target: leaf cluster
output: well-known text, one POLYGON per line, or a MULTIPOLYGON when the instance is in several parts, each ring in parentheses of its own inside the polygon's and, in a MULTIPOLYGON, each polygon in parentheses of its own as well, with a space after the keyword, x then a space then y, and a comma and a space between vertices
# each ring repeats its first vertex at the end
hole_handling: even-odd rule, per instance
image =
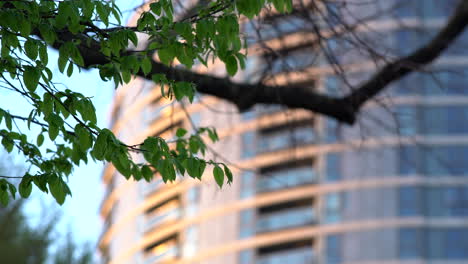
POLYGON ((215 181, 219 186, 232 181, 232 173, 225 164, 201 158, 206 152, 205 135, 213 141, 218 141, 218 136, 213 128, 200 128, 190 135, 183 127, 177 131, 175 139, 171 141, 151 136, 138 145, 128 145, 118 139, 111 130, 98 128, 95 108, 90 98, 76 91, 58 88, 56 81, 58 73, 50 69, 49 48, 58 49, 57 65, 60 73, 69 77, 85 68, 97 68, 102 79, 114 82, 116 86, 130 82, 135 75, 142 72, 160 86, 164 96, 180 101, 186 98, 192 103, 196 92, 196 87, 191 82, 176 82, 156 70, 153 59, 156 54, 159 60, 168 66, 174 66, 176 60, 189 70, 195 65, 208 65, 209 60, 220 59, 226 66, 227 73, 232 76, 245 66, 246 55, 242 52, 245 45, 240 37, 239 20, 242 16, 251 17, 257 15, 265 5, 272 5, 280 11, 291 11, 291 0, 218 0, 201 7, 195 15, 177 21, 172 0, 160 0, 151 3, 138 19, 136 27, 120 26, 122 14, 114 1, 78 0, 70 1, 20 1, 0 1, 0 80, 2 87, 17 92, 32 108, 27 117, 12 113, 6 108, 0 108, 0 123, 4 126, 0 131, 1 143, 7 152, 16 151, 25 157, 30 166, 28 172, 20 176, 21 181, 18 187, 10 183, 7 178, 0 179, 0 201, 4 204, 18 193, 25 198, 30 195, 33 185, 45 193, 50 192, 59 204, 64 203, 66 196, 72 195, 67 182, 75 166, 93 160, 111 162, 124 177, 150 181, 155 173, 159 173, 165 181, 174 181, 178 175, 201 179, 207 166, 212 166, 215 181), (129 50, 129 45, 139 46, 138 34, 148 34, 149 39, 144 50, 129 50), (39 128, 39 133, 33 137, 18 128, 17 122, 24 122, 30 130, 32 125, 39 128), (88 53, 99 54, 100 61, 93 61, 88 53), (143 156, 144 162, 134 162, 136 156, 143 156))

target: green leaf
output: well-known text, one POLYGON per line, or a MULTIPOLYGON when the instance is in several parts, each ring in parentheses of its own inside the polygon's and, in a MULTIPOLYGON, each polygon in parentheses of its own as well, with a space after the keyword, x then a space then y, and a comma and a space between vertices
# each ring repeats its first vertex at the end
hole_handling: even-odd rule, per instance
POLYGON ((95 2, 96 6, 96 12, 98 13, 99 17, 103 23, 107 26, 109 25, 109 19, 108 21, 109 13, 109 8, 104 5, 101 1, 97 1, 95 2))
POLYGON ((2 185, 1 187, 0 185, 0 202, 3 206, 7 206, 9 201, 9 196, 7 191, 6 188, 4 190, 2 185))
POLYGON ((54 30, 50 28, 51 27, 47 24, 42 24, 39 26, 39 30, 42 37, 47 43, 47 44, 51 45, 55 42, 56 38, 56 35, 54 30))
POLYGON ((73 63, 69 63, 67 70, 67 76, 70 77, 73 73, 73 63))
POLYGON ((158 2, 154 2, 150 4, 150 8, 152 12, 159 16, 160 14, 161 16, 161 4, 158 0, 158 2))
POLYGON ((191 157, 193 158, 188 158, 185 163, 186 165, 187 173, 192 177, 201 180, 203 173, 206 167, 206 162, 203 160, 195 158, 191 157))
POLYGON ((234 76, 236 73, 238 69, 237 61, 235 57, 234 56, 230 56, 226 58, 225 63, 227 71, 230 76, 234 76))
POLYGON ((22 19, 20 22, 20 31, 22 36, 24 37, 28 37, 31 33, 31 22, 25 19, 22 19))
POLYGON ((188 131, 186 129, 182 128, 178 128, 176 132, 176 136, 180 138, 184 136, 188 131))
POLYGON ((39 147, 42 146, 42 145, 44 141, 44 136, 42 133, 38 135, 37 138, 37 144, 39 147))
POLYGON ((144 57, 144 58, 141 63, 141 69, 142 69, 144 74, 147 75, 149 73, 150 73, 152 66, 151 61, 148 57, 144 57))
POLYGON ((80 148, 86 151, 87 150, 91 147, 92 143, 91 144, 92 138, 91 133, 87 130, 88 129, 81 124, 77 124, 75 127, 75 132, 78 138, 80 146, 80 148))
POLYGON ((30 66, 26 66, 24 67, 23 80, 24 82, 26 87, 30 92, 34 92, 36 89, 39 83, 40 76, 40 72, 37 68, 30 66))
POLYGON ((216 182, 220 188, 223 186, 224 180, 224 173, 222 169, 217 165, 215 165, 213 169, 213 172, 214 178, 216 182))
POLYGON ((163 159, 165 160, 160 160, 158 163, 158 170, 160 173, 162 177, 164 182, 177 180, 176 179, 176 175, 174 167, 171 161, 167 159, 163 159))
POLYGON ((189 140, 189 147, 191 152, 195 154, 196 153, 197 153, 200 148, 200 142, 197 136, 191 136, 189 140))
POLYGON ((148 182, 150 182, 153 178, 153 174, 154 176, 153 172, 149 166, 145 165, 143 167, 142 165, 141 171, 144 179, 148 182))
POLYGON ((26 54, 30 59, 34 60, 37 58, 38 54, 38 46, 34 40, 30 39, 29 39, 25 42, 24 47, 26 54))
POLYGON ((213 143, 217 142, 219 139, 218 135, 215 129, 213 128, 207 128, 207 131, 209 136, 213 143))
POLYGON ((121 72, 122 78, 122 79, 125 83, 129 83, 131 80, 131 73, 127 71, 123 71, 121 72))
POLYGON ((58 135, 59 131, 59 128, 56 126, 52 124, 51 125, 50 123, 48 132, 50 140, 55 140, 58 135))
POLYGON ((13 184, 9 183, 8 184, 8 188, 10 192, 10 195, 14 198, 12 199, 16 199, 16 192, 17 192, 16 188, 13 184))
POLYGON ((70 192, 67 185, 66 184, 61 178, 54 175, 50 178, 49 183, 49 189, 53 197, 54 197, 58 204, 62 205, 64 203, 66 195, 70 192))
POLYGON ((12 149, 13 151, 14 144, 13 140, 10 138, 6 136, 3 137, 1 142, 5 149, 8 153, 11 153, 12 149))
POLYGON ((224 168, 224 172, 227 178, 228 182, 228 184, 232 183, 233 179, 233 176, 231 170, 224 164, 223 163, 224 168))
POLYGON ((106 129, 103 129, 97 138, 93 148, 93 156, 98 160, 103 160, 106 152, 108 143, 107 144, 108 137, 108 133, 106 129))
POLYGON ((168 48, 159 49, 158 52, 158 56, 160 61, 165 64, 169 66, 172 62, 176 54, 175 53, 173 48, 172 47, 168 47, 168 48))
POLYGON ((32 189, 32 185, 30 176, 26 175, 22 178, 22 179, 19 185, 19 192, 22 198, 27 198, 30 196, 32 189))
POLYGON ((130 41, 131 41, 136 48, 138 45, 138 39, 136 33, 130 30, 127 30, 129 31, 125 31, 127 32, 127 36, 130 41))
POLYGON ((11 130, 12 128, 12 119, 10 115, 11 114, 5 113, 4 115, 5 121, 6 127, 7 125, 8 130, 11 130))
POLYGON ((44 65, 47 65, 48 61, 48 57, 47 46, 45 45, 39 45, 39 57, 41 61, 44 65))

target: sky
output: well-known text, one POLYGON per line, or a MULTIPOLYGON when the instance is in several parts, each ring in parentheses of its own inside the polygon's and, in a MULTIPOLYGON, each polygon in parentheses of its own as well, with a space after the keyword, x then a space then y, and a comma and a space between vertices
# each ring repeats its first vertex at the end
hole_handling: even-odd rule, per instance
MULTIPOLYGON (((61 215, 61 220, 58 227, 58 236, 65 235, 70 231, 76 242, 81 243, 90 243, 95 246, 102 231, 102 221, 99 215, 99 209, 104 191, 104 187, 101 181, 102 174, 104 166, 102 162, 96 163, 91 160, 86 165, 82 163, 74 169, 73 173, 68 182, 72 192, 72 197, 68 197, 62 206, 57 205, 50 194, 45 194, 33 188, 32 197, 26 205, 26 211, 33 225, 37 224, 44 212, 50 211, 54 212, 58 211, 61 215)), ((60 74, 56 65, 57 55, 55 51, 49 51, 49 67, 53 72, 58 81, 71 90, 79 92, 86 96, 91 97, 95 107, 98 120, 99 127, 107 127, 109 120, 109 114, 113 96, 115 89, 113 82, 105 82, 101 80, 97 71, 83 71, 80 73, 75 72, 70 78, 60 74)), ((19 98, 15 98, 15 95, 10 93, 3 93, 0 102, 4 105, 9 105, 8 109, 13 112, 19 111, 24 113, 26 109, 31 109, 28 105, 19 98), (15 105, 10 103, 15 101, 15 105)), ((122 12, 130 9, 143 1, 140 0, 126 1, 120 0, 116 0, 122 12)), ((30 131, 28 137, 34 138, 39 131, 30 131)), ((126 21, 131 12, 123 12, 124 19, 121 21, 126 21)), ((17 158, 15 163, 21 167, 21 160, 17 158)))

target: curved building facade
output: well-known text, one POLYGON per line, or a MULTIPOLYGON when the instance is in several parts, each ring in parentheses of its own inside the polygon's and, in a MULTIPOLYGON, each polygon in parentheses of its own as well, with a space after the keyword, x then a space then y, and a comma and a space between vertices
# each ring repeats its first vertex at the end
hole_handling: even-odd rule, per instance
MULTIPOLYGON (((467 54, 468 33, 464 33, 434 64, 422 72, 408 75, 366 106, 357 125, 351 127, 341 126, 334 121, 303 110, 288 110, 275 106, 257 106, 251 111, 239 114, 234 106, 211 97, 197 97, 195 104, 176 104, 165 99, 154 84, 138 79, 117 90, 112 113, 112 128, 118 137, 129 144, 138 143, 148 136, 173 137, 177 127, 216 126, 221 141, 211 146, 207 158, 233 164, 234 182, 220 190, 208 169, 200 182, 181 176, 175 183, 164 184, 157 174, 151 183, 127 181, 110 166, 105 169, 103 179, 107 191, 100 210, 105 222, 99 245, 105 262, 114 264, 127 263, 286 264, 457 264, 468 263, 468 123, 467 54)), ((399 1, 380 1, 349 4, 346 15, 336 1, 324 1, 319 10, 307 1, 305 7, 330 18, 332 24, 334 16, 352 22, 371 17, 351 34, 334 35, 331 29, 319 48, 310 43, 317 43, 316 35, 304 29, 310 16, 265 16, 258 20, 243 22, 243 28, 251 49, 246 71, 235 77, 242 81, 254 81, 266 66, 271 74, 263 79, 274 84, 304 85, 323 93, 336 94, 345 93, 370 76, 383 62, 381 57, 388 59, 407 54, 424 43, 441 28, 455 5, 452 1, 419 0, 400 5, 399 1), (362 41, 379 48, 377 53, 355 48, 364 45, 362 41), (334 60, 346 68, 346 79, 338 72, 334 60)), ((221 65, 213 64, 210 70, 214 74, 224 74, 221 65)))

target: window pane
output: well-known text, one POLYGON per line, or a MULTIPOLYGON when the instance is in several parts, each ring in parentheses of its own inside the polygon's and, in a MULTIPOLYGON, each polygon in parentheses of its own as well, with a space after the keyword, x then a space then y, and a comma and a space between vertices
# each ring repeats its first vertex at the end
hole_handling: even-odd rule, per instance
POLYGON ((337 181, 341 179, 341 172, 340 174, 341 168, 341 154, 339 153, 328 153, 326 156, 326 179, 328 182, 332 182, 337 181))
POLYGON ((421 199, 421 188, 412 186, 405 187, 401 187, 399 190, 399 216, 414 216, 422 214, 422 207, 423 205, 421 199))
POLYGON ((410 259, 419 258, 423 256, 423 247, 422 230, 414 228, 404 228, 399 230, 399 252, 400 258, 405 259, 410 259))
POLYGON ((326 263, 329 264, 338 264, 342 262, 342 235, 340 234, 338 235, 331 235, 327 236, 326 241, 326 263))

